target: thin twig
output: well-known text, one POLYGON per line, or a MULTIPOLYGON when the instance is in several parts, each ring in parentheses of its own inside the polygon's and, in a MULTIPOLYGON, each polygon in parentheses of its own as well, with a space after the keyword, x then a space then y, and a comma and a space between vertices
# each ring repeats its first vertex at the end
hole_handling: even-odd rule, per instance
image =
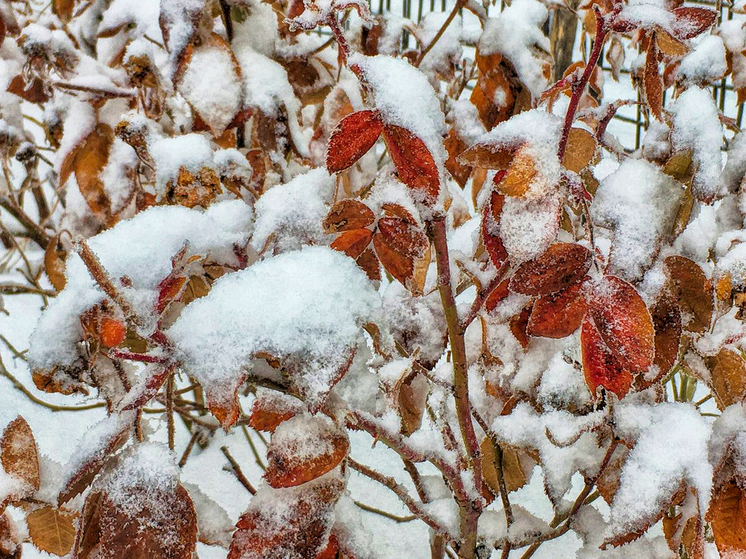
POLYGON ((197 440, 199 433, 196 429, 192 434, 188 443, 178 463, 178 468, 183 468, 186 463, 197 440))
POLYGON ((416 68, 420 65, 422 61, 440 39, 455 18, 461 8, 466 4, 466 0, 457 0, 452 10, 446 20, 433 38, 421 53, 414 65, 416 68))
POLYGON ((221 450, 230 464, 236 477, 241 484, 247 489, 251 495, 256 495, 256 490, 243 473, 240 466, 230 453, 227 446, 222 446, 221 450))
POLYGON ((354 500, 355 505, 361 509, 390 519, 398 523, 405 523, 410 522, 419 518, 415 515, 403 516, 398 516, 383 510, 368 505, 356 500, 354 500))
POLYGON ((245 425, 241 425, 244 435, 248 443, 255 458, 256 462, 260 468, 265 472, 267 468, 263 462, 253 441, 248 431, 248 429, 245 425))
POLYGON ((166 382, 166 399, 167 421, 168 441, 169 449, 173 452, 175 445, 175 433, 174 410, 174 374, 170 373, 166 382))

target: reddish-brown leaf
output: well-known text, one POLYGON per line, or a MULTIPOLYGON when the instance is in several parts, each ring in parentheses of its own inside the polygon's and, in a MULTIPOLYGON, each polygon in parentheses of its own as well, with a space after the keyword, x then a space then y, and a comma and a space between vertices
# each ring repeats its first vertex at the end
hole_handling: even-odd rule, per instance
POLYGON ((61 233, 59 233, 51 239, 45 251, 44 260, 45 271, 50 282, 57 291, 63 290, 66 284, 66 278, 65 274, 66 266, 66 252, 61 246, 59 241, 61 233))
POLYGON ((400 219, 391 217, 384 217, 378 220, 378 234, 383 237, 390 246, 403 255, 409 257, 416 259, 422 257, 429 245, 426 234, 420 229, 400 219))
POLYGON ((518 341, 523 348, 527 347, 530 341, 530 340, 527 330, 529 319, 531 312, 531 305, 524 307, 520 313, 512 317, 509 322, 509 326, 513 335, 518 341))
POLYGON ((358 200, 350 199, 345 199, 336 203, 331 209, 324 220, 323 224, 324 230, 328 233, 334 233, 357 229, 362 229, 367 227, 375 222, 375 215, 371 209, 366 205, 358 200))
POLYGON ((605 276, 596 282, 589 298, 589 311, 603 340, 623 367, 634 373, 646 371, 653 363, 655 351, 654 339, 655 335, 651 316, 643 300, 631 284, 614 276, 605 276))
POLYGON ((342 232, 330 245, 332 249, 342 252, 354 259, 358 258, 368 246, 373 236, 373 232, 368 229, 357 229, 342 232))
POLYGON ((382 208, 386 216, 399 218, 406 223, 411 225, 416 226, 417 222, 413 215, 405 208, 399 204, 391 203, 383 203, 382 208))
POLYGON ((619 398, 623 398, 630 389, 633 378, 630 372, 621 365, 602 338, 591 317, 586 317, 582 323, 581 336, 581 345, 583 368, 587 386, 593 395, 599 386, 603 387, 607 390, 616 394, 619 398))
POLYGON ((22 547, 21 534, 13 521, 6 512, 0 515, 0 556, 4 559, 21 559, 22 547))
POLYGON ((490 293, 485 301, 485 308, 489 313, 496 308, 498 304, 508 297, 510 293, 508 287, 509 280, 504 280, 490 293))
POLYGON ((499 269, 508 257, 507 252, 499 236, 499 223, 505 197, 494 190, 490 196, 490 200, 485 206, 482 219, 481 230, 483 243, 495 267, 499 269))
POLYGON ((572 243, 556 243, 548 248, 546 252, 537 258, 524 263, 516 270, 511 279, 509 286, 512 291, 528 295, 545 295, 558 291, 578 282, 586 275, 592 263, 592 253, 586 248, 580 245, 572 243))
POLYGON ((722 348, 716 356, 707 358, 707 364, 711 372, 711 386, 718 406, 721 410, 737 402, 742 401, 746 393, 746 361, 736 352, 727 348, 722 348))
POLYGON ((709 328, 714 308, 713 297, 713 290, 701 268, 691 260, 682 256, 671 256, 665 259, 665 265, 670 281, 671 291, 681 307, 682 313, 686 320, 684 327, 688 332, 703 333, 709 328))
POLYGON ((580 282, 554 293, 542 296, 534 304, 527 330, 530 335, 551 338, 563 338, 575 332, 580 325, 588 309, 585 290, 585 282, 580 282))
POLYGON ((314 558, 326 548, 334 519, 334 507, 345 488, 340 476, 326 476, 303 486, 285 489, 275 489, 267 485, 261 487, 250 503, 249 508, 238 521, 227 559, 305 559, 314 558))
POLYGON ((303 407, 300 401, 296 398, 273 391, 262 390, 257 392, 257 396, 253 404, 249 420, 249 425, 254 429, 269 432, 273 432, 282 423, 290 419, 303 412, 303 407))
POLYGON ((713 497, 707 515, 707 519, 711 524, 712 530, 717 548, 721 556, 737 558, 746 556, 746 493, 739 486, 734 479, 719 488, 713 497))
POLYGON ((655 330, 655 351, 654 364, 659 370, 654 377, 647 379, 640 377, 642 389, 659 381, 673 366, 677 360, 682 330, 682 321, 680 308, 673 297, 668 293, 664 293, 657 301, 651 312, 655 330))
POLYGON ((298 416, 281 423, 273 433, 267 454, 268 466, 264 479, 274 488, 294 487, 313 480, 332 470, 344 459, 349 449, 349 442, 345 433, 334 425, 325 417, 298 416))
POLYGON ((40 471, 37 447, 31 428, 23 417, 17 416, 5 429, 0 440, 0 461, 6 473, 15 476, 24 481, 29 488, 38 491, 40 487, 40 471))
POLYGON ((696 7, 680 7, 673 11, 674 19, 673 30, 676 37, 680 40, 690 39, 699 35, 715 24, 717 17, 717 11, 696 7))
POLYGON ((326 166, 329 173, 335 173, 348 168, 364 155, 375 143, 383 130, 383 126, 378 110, 364 110, 349 115, 341 120, 329 138, 326 157, 326 166))
POLYGON ((449 156, 445 164, 446 168, 457 183, 463 188, 468 180, 472 172, 472 167, 461 163, 459 159, 460 154, 466 150, 467 146, 458 134, 453 127, 449 132, 444 144, 449 156))
MULTIPOLYGON (((31 103, 43 104, 49 101, 50 97, 41 79, 37 77, 32 78, 31 84, 27 84, 23 75, 19 74, 13 78, 8 87, 7 91, 16 95, 31 103)), ((0 20, 3 18, 0 15, 0 20)))
POLYGON ((414 276, 414 259, 404 255, 391 246, 387 240, 379 233, 376 233, 373 238, 373 244, 377 256, 386 271, 406 287, 414 276))
POLYGON ((663 105, 663 84, 658 65, 658 52, 655 41, 651 40, 648 47, 644 71, 644 89, 647 103, 651 113, 659 120, 661 120, 662 109, 663 105))
POLYGON ((375 254, 372 249, 368 248, 357 258, 356 262, 358 265, 366 274, 371 281, 380 281, 381 277, 380 264, 375 254))
POLYGON ((383 136, 391 158, 396 168, 399 179, 405 184, 419 193, 418 200, 427 205, 432 205, 438 197, 440 186, 440 181, 438 169, 432 155, 422 140, 406 129, 395 125, 386 125, 383 130, 383 136))

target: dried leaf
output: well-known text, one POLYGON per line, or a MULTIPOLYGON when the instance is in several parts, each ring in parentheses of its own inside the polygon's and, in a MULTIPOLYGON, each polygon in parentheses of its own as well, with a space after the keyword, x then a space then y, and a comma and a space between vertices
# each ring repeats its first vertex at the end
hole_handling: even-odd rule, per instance
POLYGON ((428 393, 428 384, 426 379, 421 375, 416 375, 409 378, 408 382, 403 382, 398 385, 397 406, 398 411, 401 418, 401 433, 408 437, 420 428, 426 404, 426 400, 428 393))
POLYGON ((449 133, 444 143, 444 145, 449 156, 445 164, 446 168, 457 183, 463 188, 471 175, 472 171, 471 166, 462 164, 458 158, 467 148, 466 144, 457 133, 455 128, 452 128, 449 133))
POLYGON ((425 233, 417 227, 400 219, 392 217, 384 217, 378 220, 378 235, 382 236, 390 246, 402 254, 415 259, 423 256, 429 245, 428 239, 425 233))
POLYGON ((52 285, 58 292, 63 290, 66 284, 66 275, 65 277, 66 263, 65 261, 67 253, 61 246, 59 241, 61 233, 59 233, 51 239, 45 251, 44 260, 45 271, 52 285))
MULTIPOLYGON (((31 103, 43 104, 50 100, 50 96, 47 91, 43 81, 38 77, 33 77, 28 85, 22 73, 13 78, 8 86, 7 91, 14 94, 31 103)), ((0 20, 2 20, 1 15, 0 20)))
POLYGON ((655 39, 658 49, 665 55, 669 57, 678 57, 686 55, 689 51, 689 48, 683 43, 664 31, 658 30, 655 34, 655 39))
POLYGON ((654 338, 654 328, 651 316, 643 300, 631 284, 614 276, 605 276, 594 287, 593 295, 589 297, 589 311, 603 340, 623 367, 633 373, 644 372, 653 364, 655 351, 654 338))
POLYGON ((512 160, 503 179, 497 186, 498 191, 502 194, 509 196, 520 197, 525 195, 530 186, 531 182, 537 173, 533 156, 524 148, 520 148, 512 160))
POLYGON ((633 378, 630 372, 624 368, 603 340, 592 318, 587 316, 582 323, 581 336, 581 345, 583 368, 587 386, 593 395, 600 386, 622 398, 626 395, 631 386, 633 378))
POLYGON ((38 550, 60 556, 67 555, 72 548, 75 538, 75 520, 78 514, 49 506, 35 510, 27 515, 26 520, 31 541, 38 550))
POLYGON ((3 559, 21 559, 22 549, 21 536, 17 527, 7 513, 2 513, 0 516, 0 557, 3 559))
POLYGON ((712 288, 701 268, 691 260, 682 256, 671 256, 665 259, 665 265, 670 281, 671 292, 677 300, 681 308, 684 321, 684 327, 688 332, 703 333, 709 328, 714 308, 712 288))
POLYGON ((651 312, 655 330, 655 351, 654 364, 659 371, 654 377, 642 380, 642 389, 657 382, 666 375, 677 361, 682 331, 682 320, 680 308, 673 297, 668 293, 664 293, 657 301, 651 312))
POLYGON ((364 155, 375 143, 383 130, 383 125, 378 111, 372 110, 364 110, 349 115, 340 121, 329 138, 326 157, 326 166, 329 173, 335 173, 348 168, 364 155))
POLYGON ((582 280, 590 268, 592 261, 592 254, 588 249, 580 245, 572 243, 557 243, 550 246, 545 253, 533 260, 525 262, 516 270, 511 279, 509 286, 512 291, 527 295, 545 295, 559 291, 582 280))
POLYGON ((490 194, 490 200, 484 208, 481 227, 482 239, 484 245, 495 267, 499 269, 507 259, 508 255, 506 250, 499 236, 499 224, 505 197, 494 191, 490 194))
POLYGON ((338 202, 332 207, 323 222, 324 231, 328 233, 334 233, 357 229, 363 229, 374 223, 375 219, 375 215, 369 207, 360 201, 352 199, 346 199, 338 202))
POLYGON ((596 151, 596 141, 593 135, 586 130, 572 127, 569 132, 566 149, 563 160, 564 167, 569 170, 578 173, 592 161, 596 151))
POLYGON ((274 432, 267 453, 268 467, 264 477, 272 487, 279 488, 293 487, 313 480, 332 470, 342 461, 349 451, 349 441, 345 433, 334 425, 327 418, 303 416, 298 416, 280 424, 274 432))
POLYGON ((625 51, 624 46, 621 40, 617 35, 613 35, 610 41, 606 54, 606 59, 608 62, 611 69, 613 79, 618 82, 625 59, 625 51))
POLYGON ((521 312, 511 318, 509 322, 509 326, 512 333, 524 349, 529 345, 530 339, 527 330, 529 318, 531 311, 531 305, 524 307, 521 312))
POLYGON ((480 143, 473 146, 468 149, 459 156, 459 161, 465 164, 486 169, 507 169, 516 153, 522 144, 510 145, 494 145, 486 143, 480 143))
POLYGON ((440 181, 439 172, 432 155, 422 140, 406 129, 395 125, 385 125, 383 132, 383 136, 387 146, 389 154, 396 168, 399 179, 405 184, 417 192, 419 201, 427 205, 432 205, 437 199, 440 188, 440 181))
POLYGON ((0 460, 6 473, 17 477, 24 481, 33 491, 38 491, 40 487, 40 471, 37 447, 31 428, 23 417, 17 416, 5 429, 0 440, 0 460))
POLYGON ((331 248, 338 251, 343 252, 352 258, 357 259, 369 245, 373 236, 373 232, 368 229, 356 229, 343 232, 330 244, 331 248))
POLYGON ((662 117, 663 95, 663 83, 659 72, 658 61, 658 53, 655 41, 650 40, 648 47, 644 71, 644 88, 646 100, 651 113, 660 121, 662 117))
POLYGON ((699 35, 715 24, 717 17, 716 11, 703 8, 693 7, 681 7, 673 10, 674 19, 673 28, 676 38, 680 40, 685 40, 693 38, 699 35))
POLYGON ((532 312, 528 322, 527 330, 530 335, 551 338, 563 338, 573 333, 579 328, 588 308, 585 291, 584 282, 577 283, 557 292, 542 296, 534 304, 532 312))
POLYGON ((717 548, 721 555, 725 557, 742 557, 746 552, 746 494, 734 480, 731 481, 720 487, 713 497, 707 515, 707 519, 710 523, 717 548))
POLYGON ((358 265, 366 274, 371 281, 380 281, 381 277, 380 266, 378 259, 372 249, 368 248, 357 258, 356 262, 358 265))
POLYGON ((736 402, 742 401, 746 392, 746 362, 740 354, 728 348, 722 348, 716 356, 707 358, 707 364, 712 373, 711 384, 718 408, 722 410, 736 402))
POLYGON ((249 419, 249 426, 256 430, 268 432, 274 432, 277 427, 282 423, 290 419, 303 412, 303 407, 300 401, 296 398, 273 391, 263 390, 257 393, 257 397, 253 404, 249 419))
POLYGON ((70 21, 72 17, 75 4, 75 0, 52 0, 52 9, 53 13, 59 17, 62 22, 66 23, 70 21))
MULTIPOLYGON (((510 492, 515 491, 526 485, 529 479, 530 472, 524 468, 519 456, 520 451, 508 445, 502 444, 502 461, 503 475, 507 491, 510 492)), ((481 452, 482 470, 485 481, 495 496, 499 495, 499 486, 495 461, 496 457, 495 449, 489 438, 485 438, 480 446, 481 452)))
POLYGON ((426 235, 416 227, 392 216, 379 219, 378 230, 373 237, 373 245, 379 260, 385 269, 396 279, 415 294, 419 294, 421 290, 421 273, 423 265, 429 262, 429 246, 426 235))

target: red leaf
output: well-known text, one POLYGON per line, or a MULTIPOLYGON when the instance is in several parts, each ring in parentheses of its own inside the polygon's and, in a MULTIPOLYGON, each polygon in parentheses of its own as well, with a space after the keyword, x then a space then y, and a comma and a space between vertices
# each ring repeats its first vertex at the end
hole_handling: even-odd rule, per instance
POLYGON ((652 114, 659 120, 661 120, 663 101, 663 82, 659 71, 658 60, 658 53, 655 40, 650 40, 647 51, 643 78, 645 95, 648 106, 652 114))
POLYGON ((415 258, 419 258, 423 256, 428 247, 428 240, 426 234, 418 228, 403 221, 401 219, 389 217, 382 217, 378 223, 378 229, 379 233, 387 242, 390 246, 405 256, 415 258))
POLYGON ((323 223, 324 230, 329 233, 334 233, 357 229, 362 229, 367 227, 375 222, 375 215, 365 204, 357 200, 351 199, 346 199, 338 202, 332 207, 323 223))
POLYGON ((493 191, 487 204, 484 209, 481 228, 483 243, 495 267, 500 268, 507 258, 507 252, 498 234, 498 227, 505 197, 497 192, 493 191))
POLYGON ((349 115, 340 121, 329 139, 326 157, 326 166, 329 173, 335 173, 348 168, 367 152, 375 143, 383 130, 383 125, 378 111, 370 110, 364 110, 349 115))
POLYGON ((330 245, 332 249, 342 252, 354 259, 357 259, 369 245, 374 233, 368 229, 356 229, 341 233, 330 245))
POLYGON ((563 338, 575 332, 580 325, 588 309, 585 291, 585 281, 570 286, 560 291, 543 296, 535 302, 528 324, 527 330, 530 335, 551 338, 563 338))
POLYGON ((360 268, 364 271, 371 281, 380 281, 381 277, 380 266, 378 259, 372 249, 368 248, 356 259, 356 262, 360 268))
POLYGON ((427 205, 432 205, 437 198, 440 187, 439 172, 432 155, 422 140, 404 128, 393 125, 386 125, 383 130, 383 135, 391 158, 396 168, 400 180, 408 186, 418 191, 421 195, 420 201, 427 205))
POLYGON ((613 276, 606 276, 593 285, 593 293, 589 299, 589 310, 604 341, 612 351, 621 364, 632 372, 644 372, 652 365, 655 353, 654 336, 654 329, 651 316, 644 302, 633 286, 625 281, 613 276))
POLYGON ((528 305, 518 314, 510 318, 509 325, 512 333, 524 349, 528 346, 530 339, 527 332, 527 328, 532 306, 528 305))
POLYGON ((604 342, 592 318, 586 317, 582 324, 581 337, 581 345, 583 369, 587 385, 592 394, 596 393, 597 388, 601 386, 614 393, 620 398, 624 397, 630 389, 633 378, 630 372, 622 366, 608 347, 604 342))
POLYGON ((349 449, 349 442, 345 433, 334 425, 329 419, 323 416, 312 417, 308 416, 298 416, 280 424, 272 436, 267 455, 268 465, 265 478, 271 486, 277 488, 297 486, 315 479, 332 470, 344 459, 349 449))
POLYGON ((499 303, 509 296, 510 293, 508 287, 509 280, 506 279, 501 282, 489 295, 485 301, 485 308, 489 313, 496 308, 499 303))
POLYGON ((592 254, 588 249, 580 245, 571 243, 557 243, 550 246, 546 252, 537 258, 524 263, 518 268, 511 278, 509 286, 512 291, 528 295, 545 295, 558 291, 578 282, 584 277, 590 268, 592 261, 592 254))
POLYGON ((249 424, 253 429, 262 431, 273 432, 281 423, 290 419, 303 412, 303 407, 300 400, 291 396, 268 390, 261 389, 257 391, 257 397, 253 404, 249 420, 249 424))
POLYGON ((715 24, 717 17, 717 12, 708 9, 696 7, 682 7, 674 10, 673 12, 675 20, 673 26, 674 35, 680 40, 690 39, 699 35, 715 24))

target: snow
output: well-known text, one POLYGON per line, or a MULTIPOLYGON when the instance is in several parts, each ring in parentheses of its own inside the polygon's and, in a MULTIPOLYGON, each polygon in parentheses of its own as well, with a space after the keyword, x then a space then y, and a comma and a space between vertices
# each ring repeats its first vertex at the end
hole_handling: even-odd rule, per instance
POLYGON ((271 188, 261 196, 255 206, 256 218, 251 244, 256 251, 260 252, 266 248, 271 252, 280 253, 298 249, 307 244, 326 244, 334 238, 323 231, 322 223, 329 210, 329 204, 334 191, 335 179, 322 167, 297 176, 288 183, 271 188), (271 239, 271 246, 266 245, 271 239))
POLYGON ((674 19, 673 15, 669 10, 665 0, 631 0, 625 4, 617 17, 618 20, 629 22, 644 29, 650 29, 658 27, 670 33, 673 32, 674 19))
POLYGON ((692 185, 692 191, 697 199, 709 201, 714 197, 718 190, 721 167, 721 155, 720 151, 723 141, 723 133, 718 111, 709 89, 690 87, 678 97, 671 106, 673 117, 672 145, 675 151, 692 150, 693 160, 697 166, 692 185))
POLYGON ((683 58, 677 72, 677 81, 687 85, 706 85, 723 77, 727 70, 725 46, 721 37, 714 35, 706 35, 702 39, 687 56, 683 58))
MULTIPOLYGON (((132 287, 120 286, 120 293, 130 302, 145 321, 143 328, 146 332, 154 326, 154 311, 157 298, 157 284, 171 272, 171 257, 183 247, 185 241, 189 242, 189 254, 208 255, 212 261, 235 265, 239 264, 233 252, 233 245, 244 245, 251 231, 252 209, 240 201, 226 201, 215 204, 205 211, 193 210, 181 207, 155 207, 145 211, 88 240, 89 246, 114 281, 126 275, 132 280, 132 287)), ((83 312, 106 298, 99 286, 94 282, 82 260, 75 252, 67 260, 67 285, 43 313, 30 340, 29 363, 34 369, 49 369, 57 365, 71 365, 78 357, 77 343, 82 337, 82 328, 78 319, 83 312)))
POLYGON ((670 227, 683 195, 682 187, 675 181, 660 171, 655 165, 644 160, 630 159, 625 160, 616 171, 604 179, 599 187, 591 207, 592 217, 596 226, 605 227, 613 231, 613 242, 609 265, 609 272, 627 280, 638 280, 652 263, 661 245, 670 233, 670 227))
POLYGON ((224 403, 230 402, 251 359, 262 352, 283 360, 298 388, 312 407, 321 404, 340 371, 344 367, 361 336, 361 326, 367 322, 381 323, 381 302, 365 274, 348 256, 325 247, 308 247, 298 251, 285 253, 259 262, 245 270, 219 278, 207 296, 189 305, 168 332, 186 369, 207 388, 208 401, 224 403))
POLYGON ((156 138, 150 147, 150 152, 156 164, 157 178, 157 186, 159 197, 164 197, 166 190, 166 185, 171 181, 176 182, 181 167, 194 174, 198 173, 201 168, 205 167, 212 168, 213 151, 209 141, 205 136, 195 133, 172 137, 156 138))
POLYGON ((550 52, 550 41, 541 31, 548 16, 548 10, 543 4, 535 0, 515 0, 495 18, 489 18, 478 44, 478 50, 481 55, 501 54, 511 63, 521 81, 529 90, 533 98, 537 99, 548 86, 548 77, 543 74, 541 65, 537 60, 536 51, 546 53, 550 52))

